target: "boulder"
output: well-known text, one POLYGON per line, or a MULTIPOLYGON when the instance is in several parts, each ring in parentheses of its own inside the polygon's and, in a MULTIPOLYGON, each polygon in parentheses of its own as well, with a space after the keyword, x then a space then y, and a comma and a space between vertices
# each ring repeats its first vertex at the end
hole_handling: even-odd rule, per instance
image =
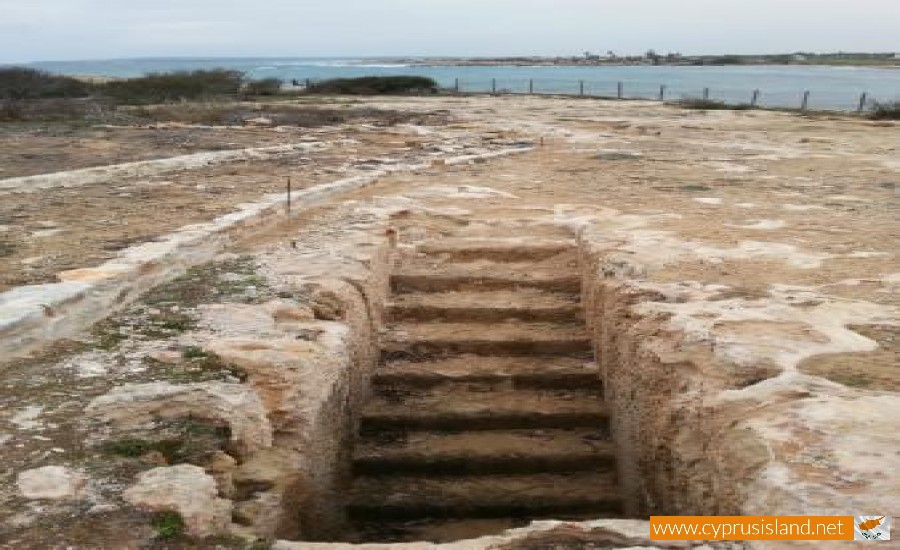
POLYGON ((226 532, 230 525, 232 509, 231 501, 219 498, 216 480, 198 466, 184 464, 175 466, 155 468, 140 474, 137 483, 123 493, 124 500, 141 509, 152 512, 177 512, 184 521, 187 534, 198 537, 206 537, 226 532))

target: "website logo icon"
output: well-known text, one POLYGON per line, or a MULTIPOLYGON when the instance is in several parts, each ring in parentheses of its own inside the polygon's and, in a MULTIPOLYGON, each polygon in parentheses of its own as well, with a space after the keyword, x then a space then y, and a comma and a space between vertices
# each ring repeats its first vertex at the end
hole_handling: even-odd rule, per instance
POLYGON ((881 541, 890 540, 890 530, 892 518, 888 516, 854 516, 854 540, 863 541, 881 541))

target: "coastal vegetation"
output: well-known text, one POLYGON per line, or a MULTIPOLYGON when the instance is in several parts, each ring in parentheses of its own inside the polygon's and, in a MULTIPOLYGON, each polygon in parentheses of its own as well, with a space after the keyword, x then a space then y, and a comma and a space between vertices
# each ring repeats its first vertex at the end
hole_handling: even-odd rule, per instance
POLYGON ((900 120, 900 101, 891 101, 887 102, 873 102, 872 111, 869 117, 875 120, 900 120))
MULTIPOLYGON (((29 68, 0 68, 0 122, 79 120, 111 121, 117 119, 127 119, 174 120, 194 123, 227 124, 241 123, 243 119, 235 113, 233 106, 223 106, 229 102, 282 94, 282 82, 276 78, 253 80, 238 71, 218 69, 148 74, 140 77, 93 82, 53 74, 29 68)), ((385 94, 434 93, 439 89, 437 83, 429 78, 414 76, 386 76, 329 80, 311 84, 306 92, 312 94, 368 95, 385 94)), ((343 117, 330 113, 289 112, 274 116, 281 123, 314 126, 342 121, 343 117)))
POLYGON ((755 108, 752 105, 745 103, 730 104, 720 100, 699 98, 684 98, 674 103, 683 108, 698 110, 747 110, 755 108))
POLYGON ((91 85, 71 77, 54 75, 29 68, 12 67, 4 69, 0 68, 0 101, 16 101, 57 98, 68 98, 85 97, 91 93, 91 85))
POLYGON ((106 96, 125 104, 151 104, 187 100, 212 99, 217 97, 234 96, 240 91, 245 77, 241 72, 220 69, 187 72, 153 73, 141 77, 111 81, 97 86, 96 91, 99 95, 106 96))
POLYGON ((273 79, 260 81, 248 80, 240 72, 221 69, 149 74, 136 78, 91 82, 70 77, 56 75, 30 68, 12 67, 0 69, 0 122, 10 122, 103 119, 127 117, 128 113, 116 113, 118 107, 187 102, 205 102, 259 95, 271 95, 280 91, 280 81, 273 79))
POLYGON ((278 94, 281 92, 282 84, 281 80, 274 78, 265 78, 267 79, 255 80, 245 83, 242 90, 245 95, 252 96, 273 96, 278 94))
POLYGON ((391 94, 426 93, 436 93, 438 89, 438 83, 430 78, 418 76, 390 76, 376 77, 347 78, 332 79, 310 84, 306 92, 317 94, 366 95, 391 94))

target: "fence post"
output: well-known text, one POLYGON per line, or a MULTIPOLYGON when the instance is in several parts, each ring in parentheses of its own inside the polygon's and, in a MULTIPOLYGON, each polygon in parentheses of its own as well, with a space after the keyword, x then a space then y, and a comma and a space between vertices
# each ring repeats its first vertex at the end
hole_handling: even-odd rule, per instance
POLYGON ((534 92, 534 81, 535 80, 531 79, 529 81, 529 94, 533 94, 534 92))
POLYGON ((806 90, 803 94, 801 105, 800 109, 804 111, 807 110, 810 93, 810 91, 806 90))
POLYGON ((291 176, 287 176, 286 185, 286 214, 289 218, 291 216, 292 200, 292 181, 291 176))
POLYGON ((624 86, 623 82, 618 82, 617 89, 617 98, 619 99, 623 99, 624 91, 624 86))
POLYGON ((708 87, 703 89, 703 98, 704 100, 708 100, 710 96, 710 90, 708 87))
POLYGON ((665 85, 661 85, 659 89, 659 101, 665 101, 665 97, 666 87, 665 85))
POLYGON ((867 99, 867 92, 863 92, 860 97, 859 102, 858 109, 858 113, 862 113, 865 109, 865 107, 867 99))
POLYGON ((759 89, 755 89, 752 94, 751 101, 751 103, 750 101, 751 106, 755 107, 757 106, 760 95, 760 91, 759 89))
POLYGON ((584 96, 585 89, 584 88, 584 81, 582 80, 579 82, 580 86, 580 91, 579 95, 582 96, 584 96))
POLYGON ((495 94, 496 94, 496 78, 492 79, 492 93, 495 94))

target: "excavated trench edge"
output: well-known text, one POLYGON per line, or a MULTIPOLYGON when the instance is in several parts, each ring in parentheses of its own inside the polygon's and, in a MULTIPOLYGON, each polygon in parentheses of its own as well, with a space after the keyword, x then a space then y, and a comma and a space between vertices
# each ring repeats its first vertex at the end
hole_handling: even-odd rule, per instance
MULTIPOLYGON (((678 479, 679 471, 660 457, 678 455, 677 451, 659 448, 659 444, 647 440, 646 424, 664 425, 652 419, 669 414, 667 401, 672 399, 671 365, 663 365, 651 354, 641 353, 641 338, 658 320, 636 318, 630 307, 642 300, 655 297, 631 292, 627 278, 611 275, 604 265, 606 258, 583 239, 578 240, 582 288, 581 301, 595 359, 599 365, 606 401, 609 406, 613 441, 616 449, 618 481, 624 508, 624 517, 647 517, 652 513, 674 513, 678 508, 672 489, 689 481, 678 479), (630 372, 652 373, 652 380, 639 381, 651 399, 633 399, 638 388, 628 383, 630 372), (666 480, 659 477, 644 478, 649 471, 665 471, 666 480)), ((301 537, 280 541, 275 548, 287 550, 312 548, 324 550, 360 547, 420 548, 419 543, 378 543, 314 542, 340 539, 340 532, 316 530, 303 532, 301 537)), ((429 548, 480 548, 509 536, 530 536, 553 531, 558 523, 538 520, 529 527, 476 539, 444 543, 427 543, 429 548)), ((352 402, 347 411, 349 433, 345 433, 345 445, 356 437, 359 412, 365 398, 352 402)), ((601 522, 603 527, 633 520, 597 519, 597 521, 567 522, 567 526, 579 526, 589 532, 601 522)), ((361 386, 356 395, 367 395, 370 375, 378 360, 362 367, 367 371, 357 377, 361 386)), ((382 282, 389 277, 390 265, 369 265, 378 274, 375 279, 382 282)), ((327 495, 311 495, 312 499, 333 498, 344 493, 339 487, 331 487, 327 495)), ((342 476, 336 478, 340 485, 349 481, 349 465, 341 465, 342 476)), ((326 523, 333 526, 345 522, 342 510, 330 508, 342 516, 326 523)), ((368 312, 382 312, 384 304, 370 304, 368 312)), ((377 291, 369 293, 388 299, 387 292, 377 291)), ((378 348, 378 341, 368 341, 363 346, 378 348)), ((663 444, 674 444, 671 439, 661 438, 663 444)), ((367 336, 376 337, 378 331, 370 331, 367 336)), ((373 321, 380 326, 381 319, 373 321)), ((349 460, 349 453, 342 453, 349 460)))

